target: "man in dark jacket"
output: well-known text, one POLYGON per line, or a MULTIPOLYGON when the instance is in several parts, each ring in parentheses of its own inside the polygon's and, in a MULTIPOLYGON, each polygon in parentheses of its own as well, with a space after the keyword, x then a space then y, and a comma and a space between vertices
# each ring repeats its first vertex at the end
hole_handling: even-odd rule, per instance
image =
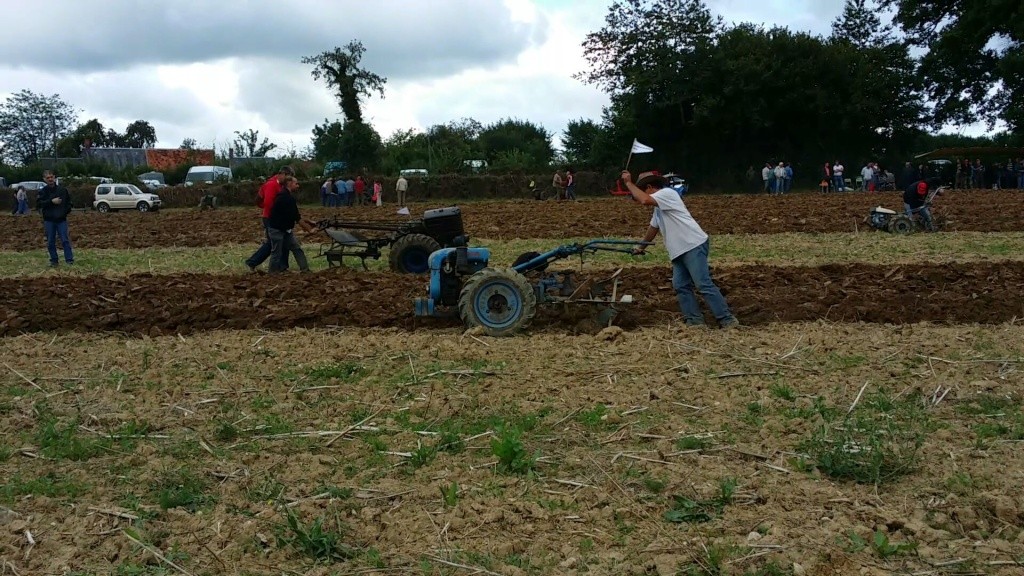
MULTIPOLYGON (((294 177, 294 172, 291 166, 285 166, 280 169, 279 173, 272 176, 261 186, 257 194, 256 205, 262 209, 262 219, 265 232, 265 240, 261 245, 245 262, 249 269, 254 272, 271 254, 271 241, 269 236, 268 221, 275 198, 281 188, 281 182, 285 177, 294 177)), ((287 270, 287 257, 282 263, 287 270)))
POLYGON ((299 187, 297 180, 292 176, 285 176, 281 182, 281 189, 276 193, 267 224, 268 236, 272 244, 269 269, 271 273, 285 272, 287 268, 287 256, 289 252, 293 254, 301 272, 308 272, 309 268, 307 259, 293 231, 297 223, 308 229, 313 224, 303 220, 300 215, 297 204, 293 194, 299 187))
POLYGON ((926 180, 919 180, 913 183, 906 188, 903 196, 906 215, 912 219, 914 218, 914 214, 919 214, 925 227, 929 231, 935 230, 928 204, 926 200, 930 190, 934 190, 938 185, 938 178, 930 178, 926 180))
POLYGON ((69 265, 73 264, 74 259, 68 231, 67 217, 71 210, 71 199, 68 191, 65 187, 57 185, 55 174, 48 170, 43 173, 45 185, 38 193, 36 206, 43 217, 47 246, 51 267, 58 266, 58 255, 56 249, 56 237, 59 235, 63 249, 65 261, 69 265))

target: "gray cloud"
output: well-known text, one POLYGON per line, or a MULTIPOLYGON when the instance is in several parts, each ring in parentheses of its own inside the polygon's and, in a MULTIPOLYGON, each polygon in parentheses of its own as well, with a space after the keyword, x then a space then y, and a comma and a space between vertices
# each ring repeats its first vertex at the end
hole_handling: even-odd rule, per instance
POLYGON ((417 77, 448 73, 461 68, 509 61, 542 31, 513 21, 501 0, 449 0, 437 2, 339 0, 331 2, 316 0, 263 0, 210 2, 203 0, 178 0, 172 3, 124 0, 104 0, 100 2, 5 0, 5 30, 40 31, 36 34, 0 34, 0 60, 20 67, 85 72, 112 70, 143 64, 179 64, 235 57, 277 57, 291 61, 360 39, 367 48, 365 64, 382 76, 417 77))

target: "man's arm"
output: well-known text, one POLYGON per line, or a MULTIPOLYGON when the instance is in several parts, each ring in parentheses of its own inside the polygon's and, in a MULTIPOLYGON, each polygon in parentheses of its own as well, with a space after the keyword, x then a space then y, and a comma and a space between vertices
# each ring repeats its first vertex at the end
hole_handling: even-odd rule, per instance
POLYGON ((624 170, 621 174, 622 179, 633 198, 643 205, 649 205, 658 206, 657 202, 648 194, 633 183, 629 171, 624 170))
MULTIPOLYGON (((659 232, 658 228, 653 226, 649 226, 642 240, 643 242, 648 243, 652 242, 657 236, 659 232)), ((646 250, 646 246, 638 246, 632 250, 636 254, 644 254, 646 250)))

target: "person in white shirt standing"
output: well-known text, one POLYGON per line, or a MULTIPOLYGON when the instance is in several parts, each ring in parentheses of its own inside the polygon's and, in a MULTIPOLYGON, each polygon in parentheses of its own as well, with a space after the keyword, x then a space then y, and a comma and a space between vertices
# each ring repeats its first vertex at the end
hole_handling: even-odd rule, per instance
MULTIPOLYGON (((739 322, 734 316, 720 290, 712 280, 708 264, 709 238, 689 212, 678 193, 668 186, 667 179, 655 172, 645 172, 639 175, 638 181, 634 185, 630 171, 624 170, 620 176, 634 199, 644 205, 654 206, 655 210, 643 240, 650 243, 661 232, 673 267, 673 285, 679 306, 687 326, 704 326, 705 320, 694 291, 699 291, 721 327, 730 328, 739 326, 739 322)), ((636 248, 635 253, 642 253, 644 248, 636 248)))
POLYGON ((874 177, 874 171, 872 167, 872 163, 868 161, 864 166, 861 171, 862 187, 862 191, 867 191, 870 189, 870 185, 874 177))
POLYGON ((841 192, 845 191, 845 181, 843 175, 844 171, 844 167, 837 159, 833 166, 833 179, 836 192, 841 192))

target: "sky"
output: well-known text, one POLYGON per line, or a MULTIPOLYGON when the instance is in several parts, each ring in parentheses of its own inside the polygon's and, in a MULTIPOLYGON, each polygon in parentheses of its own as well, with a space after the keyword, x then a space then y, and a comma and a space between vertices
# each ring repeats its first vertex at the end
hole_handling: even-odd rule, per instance
MULTIPOLYGON (((313 80, 301 59, 359 39, 366 49, 361 65, 386 79, 385 96, 364 99, 364 117, 385 139, 398 130, 421 129, 470 117, 486 125, 507 118, 533 121, 558 138, 571 119, 599 119, 609 98, 599 90, 572 77, 587 68, 581 45, 587 33, 601 29, 611 0, 231 0, 177 0, 170 2, 144 0, 2 0, 6 33, 0 36, 0 99, 24 88, 45 95, 56 94, 79 110, 79 123, 96 117, 105 126, 122 132, 132 120, 146 120, 155 128, 159 147, 178 147, 185 138, 195 139, 201 147, 226 147, 234 138, 234 132, 254 129, 284 150, 300 151, 310 145, 312 127, 326 120, 343 120, 337 102, 325 84, 313 80)), ((728 23, 752 22, 828 35, 831 21, 841 13, 844 0, 707 0, 708 7, 728 23)))

